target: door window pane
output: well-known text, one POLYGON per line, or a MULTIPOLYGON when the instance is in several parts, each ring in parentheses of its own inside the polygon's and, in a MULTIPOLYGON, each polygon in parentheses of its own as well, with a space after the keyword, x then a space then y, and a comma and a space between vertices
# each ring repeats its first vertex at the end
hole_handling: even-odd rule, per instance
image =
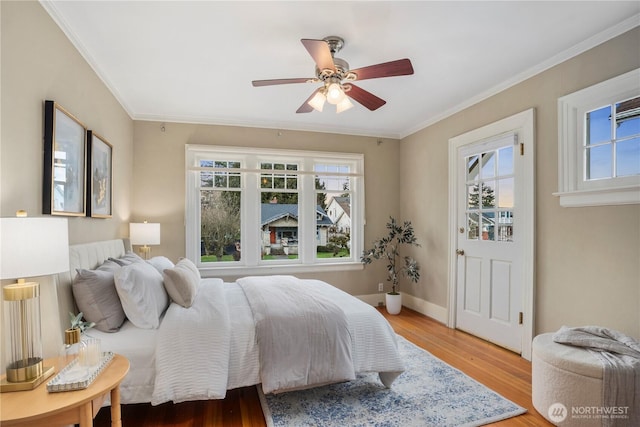
POLYGON ((498 207, 501 208, 509 208, 514 206, 514 178, 508 178, 504 179, 500 179, 498 182, 498 196, 499 194, 498 207))
POLYGON ((479 231, 479 213, 467 213, 467 238, 470 240, 477 240, 479 237, 478 229, 479 231))
POLYGON ((491 208, 495 207, 496 200, 495 199, 495 193, 496 181, 487 181, 482 183, 482 196, 481 194, 483 208, 491 208))
POLYGON ((498 213, 498 226, 497 241, 504 242, 513 242, 513 211, 502 211, 498 213))
POLYGON ((479 156, 475 155, 476 156, 471 156, 467 158, 467 181, 473 181, 478 179, 479 165, 479 156))
POLYGON ((483 240, 495 240, 495 212, 483 212, 482 215, 481 238, 483 240))
POLYGON ((498 175, 501 176, 510 175, 514 173, 513 164, 513 146, 507 146, 509 147, 504 147, 498 150, 498 175))
POLYGON ((485 178, 495 177, 495 153, 493 150, 492 152, 482 153, 482 177, 485 178))
POLYGON ((480 205, 479 184, 474 184, 472 185, 467 185, 467 209, 479 209, 480 205))

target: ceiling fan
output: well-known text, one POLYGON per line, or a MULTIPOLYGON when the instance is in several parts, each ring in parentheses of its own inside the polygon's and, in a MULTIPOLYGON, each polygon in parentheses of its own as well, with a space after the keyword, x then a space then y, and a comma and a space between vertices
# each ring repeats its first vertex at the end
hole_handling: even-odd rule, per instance
POLYGON ((316 63, 316 78, 297 78, 262 80, 254 80, 252 83, 254 87, 298 83, 322 83, 298 109, 295 113, 308 113, 314 110, 322 111, 325 101, 336 106, 337 114, 354 106, 349 100, 349 97, 372 111, 377 109, 384 105, 386 101, 359 87, 351 82, 376 78, 409 75, 414 73, 410 59, 402 59, 364 67, 353 70, 349 70, 349 64, 344 60, 334 56, 344 45, 344 40, 337 36, 328 36, 321 40, 307 39, 301 39, 302 43, 316 63))

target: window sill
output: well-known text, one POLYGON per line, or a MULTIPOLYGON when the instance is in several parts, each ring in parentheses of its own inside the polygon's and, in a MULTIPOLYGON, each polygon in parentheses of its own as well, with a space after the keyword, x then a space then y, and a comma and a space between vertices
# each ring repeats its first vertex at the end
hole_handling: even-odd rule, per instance
POLYGON ((557 192, 552 194, 560 198, 560 206, 565 207, 609 206, 631 204, 640 204, 640 186, 634 185, 632 186, 609 189, 582 190, 577 191, 557 192))
POLYGON ((270 274, 287 274, 306 273, 362 270, 365 266, 359 262, 350 262, 348 263, 322 263, 310 265, 263 265, 251 267, 243 266, 217 267, 218 268, 206 267, 199 267, 200 274, 204 278, 210 278, 214 277, 221 278, 232 276, 265 275, 270 274))

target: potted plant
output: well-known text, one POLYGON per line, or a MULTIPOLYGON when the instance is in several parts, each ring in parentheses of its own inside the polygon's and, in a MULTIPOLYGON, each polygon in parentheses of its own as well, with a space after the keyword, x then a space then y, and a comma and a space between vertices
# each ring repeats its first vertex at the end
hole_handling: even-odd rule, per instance
POLYGON ((420 277, 418 262, 406 255, 403 259, 404 263, 398 264, 397 259, 400 255, 399 248, 403 244, 416 246, 420 246, 417 242, 413 227, 410 221, 406 221, 401 225, 391 216, 389 222, 385 225, 388 231, 388 235, 373 242, 373 248, 363 251, 361 258, 361 262, 365 264, 370 264, 375 259, 386 259, 387 263, 387 270, 388 274, 387 279, 392 285, 392 290, 386 294, 386 306, 389 314, 399 314, 402 305, 398 282, 400 273, 416 284, 420 277))
POLYGON ((82 312, 76 315, 70 312, 69 313, 71 327, 65 330, 64 345, 64 355, 67 362, 72 357, 78 353, 77 345, 81 342, 81 334, 86 330, 92 328, 96 324, 93 322, 86 322, 82 320, 83 316, 82 312))

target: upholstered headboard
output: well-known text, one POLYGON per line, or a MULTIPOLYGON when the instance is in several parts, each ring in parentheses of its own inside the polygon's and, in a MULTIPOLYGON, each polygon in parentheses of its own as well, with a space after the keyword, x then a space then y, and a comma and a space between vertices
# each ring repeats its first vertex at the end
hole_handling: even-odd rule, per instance
POLYGON ((131 245, 129 239, 121 239, 109 240, 69 246, 69 259, 70 265, 68 271, 58 274, 57 283, 58 308, 59 312, 61 332, 64 333, 64 331, 69 325, 69 312, 79 313, 73 297, 72 288, 72 282, 76 275, 76 269, 94 269, 109 258, 117 258, 123 256, 126 252, 131 250, 131 245))

